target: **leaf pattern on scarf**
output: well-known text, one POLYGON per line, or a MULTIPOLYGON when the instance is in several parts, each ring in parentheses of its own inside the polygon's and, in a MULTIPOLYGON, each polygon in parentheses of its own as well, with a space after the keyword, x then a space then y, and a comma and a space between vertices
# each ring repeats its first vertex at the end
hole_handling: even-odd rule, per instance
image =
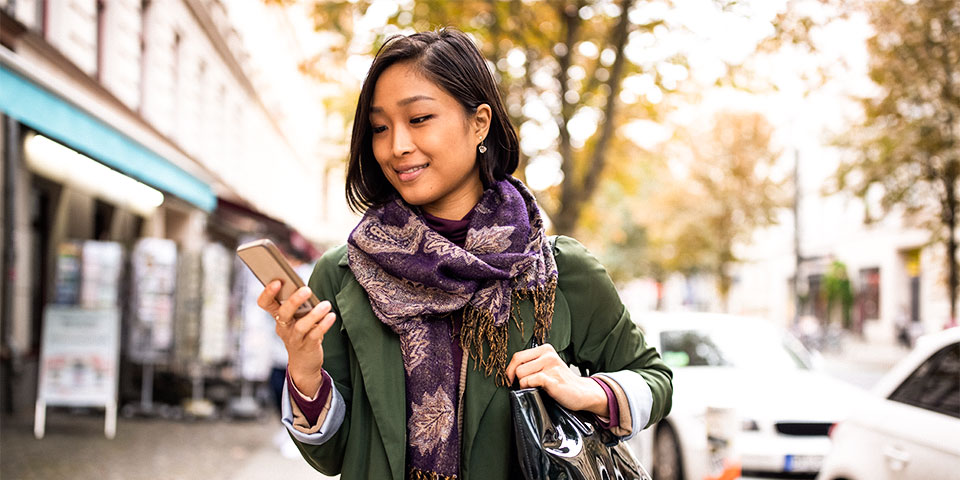
POLYGON ((515 278, 519 281, 524 281, 527 279, 519 278, 520 274, 528 270, 531 265, 533 265, 536 260, 531 258, 529 259, 523 259, 513 264, 511 267, 509 274, 511 278, 515 278))
POLYGON ((454 406, 452 400, 452 396, 447 394, 442 387, 438 386, 434 394, 424 393, 421 402, 411 404, 412 412, 409 420, 408 429, 409 440, 412 446, 416 447, 422 455, 426 455, 433 451, 440 442, 446 442, 451 435, 455 423, 454 406))
POLYGON ((393 326, 403 319, 407 319, 432 313, 444 313, 457 310, 467 303, 471 295, 462 287, 455 288, 448 292, 416 282, 398 278, 380 269, 372 258, 359 251, 349 249, 348 256, 351 265, 358 267, 354 269, 357 280, 364 288, 371 301, 371 306, 378 317, 387 324, 393 326), (425 293, 432 301, 424 302, 425 293), (390 309, 384 308, 390 304, 390 309))
POLYGON ((466 265, 481 262, 474 255, 431 230, 427 232, 423 247, 424 253, 433 253, 442 258, 449 260, 462 259, 466 265))
POLYGON ((426 328, 422 322, 412 322, 412 327, 407 333, 400 336, 401 347, 404 358, 404 366, 408 375, 412 374, 413 370, 421 364, 428 356, 428 348, 430 344, 427 334, 426 328))
POLYGON ((363 233, 355 237, 360 247, 369 254, 396 253, 411 255, 416 253, 423 239, 424 231, 412 218, 408 218, 407 223, 401 227, 394 226, 375 221, 373 218, 367 217, 356 228, 363 233))
MULTIPOLYGON (((501 284, 494 283, 478 291, 473 297, 470 302, 475 308, 497 314, 500 312, 503 307, 504 292, 500 290, 501 284)), ((509 289, 505 292, 509 296, 509 289)))
POLYGON ((479 229, 471 229, 468 231, 464 248, 468 251, 476 255, 496 253, 501 253, 507 250, 511 245, 510 237, 517 228, 513 226, 499 226, 495 225, 490 227, 483 227, 479 229))

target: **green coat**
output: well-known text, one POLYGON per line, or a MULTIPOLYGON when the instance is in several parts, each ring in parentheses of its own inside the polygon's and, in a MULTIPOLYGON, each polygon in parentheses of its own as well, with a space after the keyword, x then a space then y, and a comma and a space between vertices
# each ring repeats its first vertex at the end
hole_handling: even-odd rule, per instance
MULTIPOLYGON (((345 245, 327 252, 318 262, 308 284, 318 297, 331 301, 338 318, 324 338, 324 365, 347 406, 342 426, 328 442, 318 446, 296 442, 305 459, 317 470, 328 475, 341 474, 343 479, 384 479, 403 480, 405 475, 406 431, 405 381, 399 338, 374 315, 365 292, 349 269, 345 245)), ((654 398, 649 425, 661 420, 671 410, 672 374, 655 349, 646 344, 640 331, 631 320, 604 268, 578 241, 567 237, 558 237, 554 249, 559 275, 554 318, 548 340, 566 361, 578 364, 592 372, 637 371, 647 382, 654 398)), ((465 480, 492 480, 519 478, 519 472, 510 472, 511 458, 515 456, 508 391, 477 370, 471 359, 468 370, 463 403, 461 478, 465 480)), ((508 358, 528 344, 534 330, 533 303, 527 299, 513 306, 523 323, 523 335, 510 323, 508 358)))

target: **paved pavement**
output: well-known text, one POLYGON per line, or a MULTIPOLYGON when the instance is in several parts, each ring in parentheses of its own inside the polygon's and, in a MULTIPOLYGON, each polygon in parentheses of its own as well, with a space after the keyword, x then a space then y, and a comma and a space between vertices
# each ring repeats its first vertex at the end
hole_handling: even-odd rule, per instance
POLYGON ((22 413, 0 418, 0 478, 12 480, 192 480, 324 479, 330 478, 315 471, 300 458, 285 457, 276 441, 281 428, 277 417, 243 421, 217 420, 180 421, 142 418, 119 418, 116 437, 110 441, 103 436, 103 416, 94 411, 72 411, 59 409, 48 412, 45 437, 40 440, 34 439, 32 420, 22 413))

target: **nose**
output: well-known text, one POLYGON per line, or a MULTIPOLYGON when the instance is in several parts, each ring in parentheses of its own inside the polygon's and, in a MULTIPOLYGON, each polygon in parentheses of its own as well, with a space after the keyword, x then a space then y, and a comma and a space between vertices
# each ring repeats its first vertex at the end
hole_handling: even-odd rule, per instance
POLYGON ((393 129, 392 144, 392 153, 395 158, 399 158, 414 152, 415 146, 412 137, 408 129, 403 127, 398 127, 393 129))

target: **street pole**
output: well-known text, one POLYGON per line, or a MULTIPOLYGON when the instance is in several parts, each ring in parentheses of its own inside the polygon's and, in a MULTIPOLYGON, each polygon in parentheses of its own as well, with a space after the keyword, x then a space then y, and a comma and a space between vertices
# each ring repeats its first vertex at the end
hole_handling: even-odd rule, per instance
POLYGON ((799 154, 799 150, 794 146, 794 169, 793 173, 794 189, 793 207, 794 237, 795 270, 794 279, 794 299, 795 305, 793 323, 794 328, 799 324, 801 304, 800 291, 801 279, 800 270, 802 259, 800 248, 800 230, 801 224, 799 214, 802 195, 802 188, 800 183, 799 154))

